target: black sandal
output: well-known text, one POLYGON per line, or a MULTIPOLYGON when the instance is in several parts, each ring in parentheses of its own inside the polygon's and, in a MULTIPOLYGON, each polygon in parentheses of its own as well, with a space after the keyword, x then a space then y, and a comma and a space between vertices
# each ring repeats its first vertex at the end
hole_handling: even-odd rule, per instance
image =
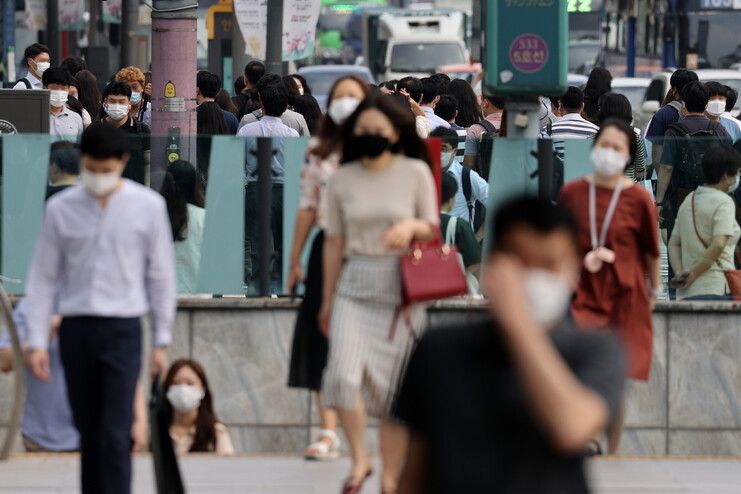
POLYGON ((592 438, 587 444, 583 453, 585 457, 590 458, 596 456, 602 456, 603 453, 600 442, 592 438))

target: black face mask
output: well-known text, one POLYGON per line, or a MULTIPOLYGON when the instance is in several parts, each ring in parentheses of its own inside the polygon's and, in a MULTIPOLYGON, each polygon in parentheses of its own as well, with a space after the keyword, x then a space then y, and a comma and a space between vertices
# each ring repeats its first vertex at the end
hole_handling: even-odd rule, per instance
POLYGON ((355 146, 361 157, 376 158, 389 148, 389 139, 380 135, 374 134, 366 134, 355 137, 355 146))

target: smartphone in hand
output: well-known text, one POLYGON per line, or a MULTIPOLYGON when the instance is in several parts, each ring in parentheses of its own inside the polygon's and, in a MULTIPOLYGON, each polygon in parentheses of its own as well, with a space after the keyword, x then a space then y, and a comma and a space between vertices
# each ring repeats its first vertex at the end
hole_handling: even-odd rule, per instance
POLYGON ((689 278, 689 274, 685 273, 675 278, 669 282, 669 287, 674 288, 682 288, 688 279, 689 278))

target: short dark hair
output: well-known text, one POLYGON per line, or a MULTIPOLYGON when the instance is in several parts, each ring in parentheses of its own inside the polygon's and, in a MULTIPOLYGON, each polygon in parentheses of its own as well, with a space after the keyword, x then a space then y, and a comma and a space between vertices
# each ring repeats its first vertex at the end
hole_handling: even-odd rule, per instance
POLYGON ((67 69, 71 73, 73 77, 77 75, 77 73, 83 70, 87 70, 87 65, 85 60, 79 57, 67 57, 62 61, 61 66, 67 69))
POLYGON ((560 101, 564 109, 568 112, 580 112, 584 103, 584 96, 583 91, 579 88, 574 86, 570 86, 565 94, 561 96, 560 101))
POLYGON ((258 81, 265 75, 266 71, 265 65, 261 62, 257 61, 253 61, 248 63, 245 67, 244 74, 248 82, 253 86, 257 85, 258 81))
POLYGON ((458 105, 458 101, 454 96, 447 94, 440 95, 440 99, 436 105, 434 110, 435 114, 447 122, 451 121, 455 118, 458 105))
POLYGON ((422 103, 427 104, 432 103, 438 95, 439 88, 437 82, 431 77, 428 77, 421 79, 422 87, 422 103))
POLYGON ((736 175, 741 169, 741 154, 730 145, 720 144, 713 144, 704 154, 702 160, 702 168, 705 185, 711 185, 718 184, 725 175, 736 175))
POLYGON ((379 84, 379 88, 384 88, 390 91, 395 91, 396 89, 396 85, 397 85, 399 81, 397 80, 389 80, 391 81, 386 81, 379 84))
POLYGON ((450 77, 444 73, 436 73, 430 77, 436 81, 438 85, 438 95, 447 94, 451 81, 450 77))
POLYGON ((110 95, 121 96, 125 96, 130 99, 132 92, 130 86, 126 83, 122 81, 114 81, 109 84, 106 88, 103 95, 103 101, 110 95))
POLYGON ((52 143, 50 155, 50 164, 54 164, 64 173, 72 175, 79 175, 79 157, 80 153, 75 143, 63 140, 52 143))
POLYGON ((206 70, 202 70, 197 73, 196 86, 204 97, 209 98, 215 98, 221 88, 222 83, 221 79, 218 75, 206 70))
POLYGON ((286 111, 288 104, 288 92, 283 85, 268 85, 258 89, 258 93, 263 106, 264 107, 265 115, 269 116, 278 117, 282 116, 286 111))
POLYGON ((257 84, 256 88, 258 91, 263 88, 270 86, 280 86, 285 88, 285 85, 281 76, 277 74, 273 73, 265 73, 260 79, 257 84))
POLYGON ((43 72, 42 79, 43 86, 48 88, 49 85, 54 84, 59 84, 69 86, 72 82, 72 76, 67 69, 60 67, 55 67, 47 70, 43 72))
POLYGON ((726 110, 728 112, 732 111, 738 100, 738 91, 730 86, 725 86, 726 91, 727 95, 726 110))
POLYGON ((441 177, 441 203, 445 203, 449 201, 454 198, 457 193, 458 189, 458 185, 456 179, 449 173, 443 173, 441 177))
POLYGON ((488 95, 490 96, 485 96, 484 99, 488 100, 493 106, 497 108, 504 109, 504 108, 506 104, 506 97, 502 96, 488 95))
POLYGON ((672 75, 670 79, 670 84, 671 88, 677 89, 681 93, 685 86, 690 83, 698 81, 699 79, 696 73, 686 69, 682 68, 675 71, 672 75))
POLYGON ((234 81, 233 87, 234 89, 235 95, 238 94, 242 93, 246 86, 245 82, 243 77, 237 77, 234 81))
POLYGON ((599 101, 599 111, 597 116, 597 120, 600 124, 612 118, 616 118, 624 121, 630 125, 633 119, 631 103, 623 94, 609 92, 603 95, 599 101))
POLYGON ((521 197, 510 201, 501 206, 496 213, 492 227, 495 240, 492 244, 491 251, 501 250, 504 239, 514 230, 519 227, 527 227, 533 229, 540 234, 547 235, 559 231, 567 232, 576 242, 577 228, 572 212, 562 205, 554 205, 552 201, 533 197, 521 197))
POLYGON ((726 86, 718 82, 714 81, 710 81, 704 83, 709 93, 709 97, 719 96, 727 98, 727 93, 726 86))
POLYGON ((456 150, 458 146, 458 136, 457 132, 451 129, 440 126, 430 133, 429 138, 440 138, 443 144, 447 144, 451 145, 456 150))
POLYGON ((415 102, 419 102, 421 100, 423 91, 423 86, 421 80, 415 77, 408 76, 399 80, 397 84, 397 91, 404 89, 408 92, 411 97, 415 102))
POLYGON ((127 145, 126 136, 123 131, 116 126, 98 123, 91 125, 82 133, 80 144, 80 151, 81 155, 86 155, 94 159, 103 160, 113 158, 120 159, 127 153, 127 145))
POLYGON ((50 49, 46 46, 40 43, 34 43, 26 48, 24 52, 24 63, 27 63, 27 59, 35 59, 39 54, 44 53, 50 54, 50 49))
POLYGON ((704 113, 710 97, 710 92, 704 83, 698 81, 694 81, 687 84, 681 91, 681 97, 688 112, 691 113, 704 113))

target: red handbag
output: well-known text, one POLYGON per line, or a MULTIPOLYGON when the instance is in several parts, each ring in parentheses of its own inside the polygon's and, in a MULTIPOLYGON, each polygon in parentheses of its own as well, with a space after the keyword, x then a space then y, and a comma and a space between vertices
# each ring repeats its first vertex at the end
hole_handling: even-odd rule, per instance
POLYGON ((458 249, 454 246, 445 244, 438 234, 436 239, 430 242, 414 242, 408 252, 401 257, 401 269, 403 284, 403 296, 404 304, 431 301, 468 294, 468 287, 466 278, 457 257, 458 249))

